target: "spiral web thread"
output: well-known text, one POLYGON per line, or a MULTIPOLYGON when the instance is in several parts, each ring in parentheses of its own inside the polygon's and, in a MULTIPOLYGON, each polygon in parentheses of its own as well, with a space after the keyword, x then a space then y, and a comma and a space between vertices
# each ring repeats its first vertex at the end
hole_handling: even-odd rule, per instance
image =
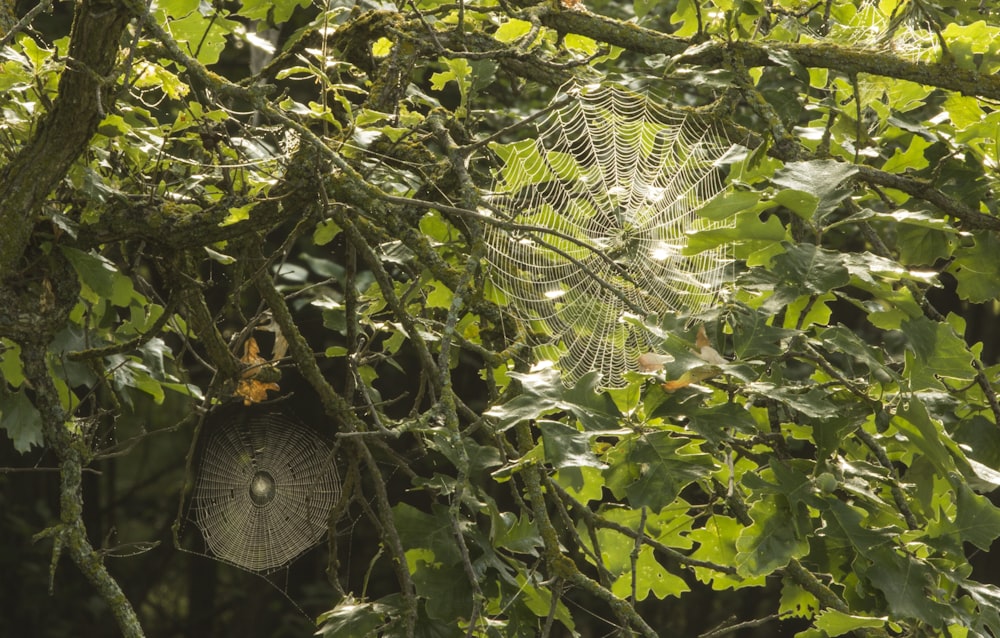
POLYGON ((852 4, 845 4, 839 8, 840 18, 831 22, 829 33, 823 34, 791 17, 786 17, 779 22, 789 31, 813 41, 825 41, 855 48, 862 48, 889 52, 909 60, 924 62, 938 62, 944 53, 928 18, 923 15, 917 4, 897 5, 895 9, 884 10, 884 4, 878 0, 862 0, 856 7, 852 4))
POLYGON ((724 189, 718 160, 732 147, 716 132, 688 116, 661 107, 653 95, 614 86, 570 84, 561 91, 568 103, 551 111, 539 124, 537 138, 494 148, 505 162, 496 176, 489 201, 496 215, 509 224, 489 224, 484 236, 493 284, 504 294, 511 311, 550 339, 538 355, 559 361, 564 381, 569 385, 591 370, 599 370, 604 387, 622 387, 624 371, 635 369, 639 354, 656 351, 658 342, 640 323, 648 316, 672 312, 696 314, 711 304, 726 281, 730 260, 725 245, 693 255, 685 254, 688 234, 720 227, 693 212, 724 189))
POLYGON ((325 441, 302 425, 276 414, 229 418, 211 427, 201 454, 192 499, 193 517, 213 557, 253 572, 268 573, 284 567, 323 538, 327 530, 329 511, 341 494, 336 468, 325 441))

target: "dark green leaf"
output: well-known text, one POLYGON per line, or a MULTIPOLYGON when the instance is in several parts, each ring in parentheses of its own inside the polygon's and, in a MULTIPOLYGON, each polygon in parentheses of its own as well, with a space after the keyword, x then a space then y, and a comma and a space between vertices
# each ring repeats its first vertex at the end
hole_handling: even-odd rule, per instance
POLYGON ((949 266, 948 271, 954 275, 958 283, 957 291, 960 297, 974 303, 983 303, 1000 298, 1000 237, 994 232, 979 232, 974 234, 975 244, 970 248, 955 251, 955 259, 949 266))
POLYGON ((777 256, 772 260, 771 271, 778 277, 777 281, 785 287, 800 294, 821 294, 846 285, 850 282, 849 274, 840 253, 820 248, 812 244, 803 243, 788 247, 785 253, 777 256))
POLYGON ((608 468, 605 472, 607 486, 619 496, 626 496, 634 508, 648 507, 654 512, 658 512, 673 501, 684 487, 694 481, 711 473, 715 468, 715 461, 708 455, 690 450, 690 442, 666 432, 654 432, 622 439, 607 455, 608 468))
POLYGON ((792 558, 798 558, 807 554, 809 550, 808 541, 799 535, 800 524, 795 521, 796 514, 789 507, 785 498, 779 497, 763 497, 752 506, 749 513, 754 522, 752 526, 744 528, 736 542, 738 552, 735 565, 741 575, 748 576, 763 576, 787 565, 792 558))
POLYGON ((573 388, 566 389, 557 370, 547 369, 536 373, 526 374, 511 372, 509 376, 520 381, 523 393, 506 403, 494 406, 485 413, 499 420, 498 428, 503 431, 524 420, 532 420, 551 414, 564 411, 573 414, 585 430, 598 431, 616 429, 621 415, 613 400, 608 394, 595 392, 600 377, 595 373, 584 375, 573 388))
POLYGON ((400 533, 400 539, 406 549, 420 549, 428 551, 423 557, 429 562, 440 563, 444 565, 456 565, 461 560, 447 510, 441 507, 434 507, 431 514, 425 513, 406 503, 400 503, 393 508, 395 523, 400 533))
POLYGON ((546 461, 558 469, 569 467, 591 467, 602 468, 607 467, 592 452, 590 442, 591 434, 555 421, 542 420, 538 422, 538 426, 541 431, 546 461))
POLYGON ((8 435, 13 442, 15 448, 18 452, 26 453, 34 446, 43 446, 42 424, 41 417, 38 411, 23 391, 8 394, 0 400, 0 427, 6 429, 8 435))
POLYGON ((906 371, 910 379, 912 389, 941 388, 937 378, 968 382, 975 378, 976 371, 972 363, 974 358, 964 340, 957 335, 954 328, 947 323, 939 323, 924 317, 916 317, 903 321, 901 329, 906 335, 915 357, 908 357, 906 371))
POLYGON ((98 255, 81 251, 73 248, 62 246, 61 249, 79 275, 81 281, 98 296, 91 301, 107 300, 117 306, 128 306, 133 292, 132 280, 121 274, 111 262, 98 255))
POLYGON ((930 565, 910 554, 903 554, 891 544, 883 544, 869 552, 869 557, 872 563, 864 574, 885 596, 891 616, 917 619, 934 627, 941 627, 945 620, 948 608, 931 597, 937 589, 935 575, 930 565))
POLYGON ((776 172, 772 180, 776 185, 811 195, 815 198, 814 211, 822 216, 836 208, 842 200, 851 194, 851 189, 842 185, 846 180, 858 172, 858 168, 852 164, 830 159, 821 159, 797 162, 790 162, 776 172))
POLYGON ((957 502, 956 500, 957 513, 954 523, 955 529, 962 539, 975 545, 984 551, 990 551, 993 540, 1000 536, 1000 510, 986 498, 976 494, 964 483, 956 480, 957 502))
POLYGON ((760 396, 773 399, 811 418, 822 419, 836 417, 841 412, 841 408, 829 399, 826 393, 821 389, 810 386, 783 386, 765 382, 756 382, 746 386, 746 391, 754 393, 760 396))
POLYGON ((759 310, 754 310, 744 306, 735 306, 730 316, 730 321, 733 328, 733 342, 734 352, 738 360, 747 360, 762 356, 772 356, 780 354, 785 350, 783 341, 797 332, 768 325, 773 316, 759 310))
POLYGON ((689 413, 688 428, 697 433, 714 445, 718 445, 732 437, 734 433, 749 434, 757 431, 757 424, 746 408, 735 403, 725 403, 720 405, 708 406, 703 407, 689 413))

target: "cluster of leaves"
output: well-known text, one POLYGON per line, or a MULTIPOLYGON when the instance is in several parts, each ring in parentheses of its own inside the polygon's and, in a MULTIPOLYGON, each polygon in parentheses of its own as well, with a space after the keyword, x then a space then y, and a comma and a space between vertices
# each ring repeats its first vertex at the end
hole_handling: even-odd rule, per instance
MULTIPOLYGON (((349 493, 334 514, 355 511, 380 532, 369 575, 337 573, 341 541, 331 529, 330 569, 338 597, 319 618, 320 634, 331 637, 378 635, 546 635, 604 630, 692 635, 726 619, 677 612, 693 595, 764 594, 770 617, 738 619, 713 635, 763 622, 788 623, 803 636, 945 634, 955 637, 1000 635, 1000 588, 972 574, 968 548, 988 551, 1000 532, 1000 513, 984 495, 1000 485, 996 350, 968 325, 1000 299, 996 180, 1000 50, 996 18, 968 1, 831 0, 812 7, 796 1, 650 0, 602 5, 414 2, 377 8, 298 2, 205 3, 173 0, 121 5, 131 15, 91 140, 30 219, 35 228, 16 272, 3 273, 3 295, 20 279, 47 281, 47 262, 62 259, 79 275, 80 297, 50 344, 43 374, 14 335, 3 334, 1 423, 20 451, 50 445, 67 472, 98 455, 88 416, 112 423, 142 400, 163 403, 169 392, 207 409, 228 398, 258 403, 277 390, 278 366, 293 368, 337 431, 349 493), (697 212, 729 226, 689 236, 691 253, 730 243, 742 267, 728 299, 698 318, 646 318, 670 355, 611 392, 593 374, 566 388, 557 370, 532 360, 530 328, 510 321, 482 269, 483 189, 508 147, 527 134, 523 124, 566 79, 647 83, 651 76, 671 84, 680 107, 696 107, 746 149, 726 191, 697 212), (267 309, 280 336, 267 360, 253 337, 267 309), (942 286, 956 299, 948 309, 929 301, 942 286), (246 72, 247 51, 265 58, 246 72)), ((6 165, 34 143, 73 72, 68 41, 15 32, 0 62, 0 156, 6 165)), ((120 601, 108 596, 124 630, 136 634, 120 601)))

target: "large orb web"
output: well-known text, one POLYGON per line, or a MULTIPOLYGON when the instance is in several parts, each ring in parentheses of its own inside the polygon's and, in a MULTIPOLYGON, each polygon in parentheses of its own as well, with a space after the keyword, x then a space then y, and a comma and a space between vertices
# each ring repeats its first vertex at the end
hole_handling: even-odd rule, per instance
POLYGON ((219 559, 251 571, 266 573, 283 567, 323 539, 327 529, 329 511, 340 496, 339 480, 329 447, 324 440, 301 424, 279 414, 261 414, 243 415, 230 412, 223 418, 209 424, 197 469, 192 500, 194 519, 211 554, 219 559))
POLYGON ((484 236, 491 279, 504 296, 511 311, 549 341, 542 346, 557 355, 564 380, 569 385, 593 369, 601 372, 603 387, 621 387, 624 372, 636 369, 639 354, 657 351, 659 341, 641 325, 644 318, 669 312, 697 314, 714 302, 729 277, 731 262, 726 243, 694 254, 687 250, 690 234, 728 225, 701 217, 695 211, 723 190, 722 158, 733 148, 717 131, 693 117, 664 107, 654 94, 618 86, 568 84, 555 99, 565 104, 552 109, 537 126, 537 135, 521 142, 493 146, 504 163, 495 176, 489 203, 501 223, 487 224, 484 236))

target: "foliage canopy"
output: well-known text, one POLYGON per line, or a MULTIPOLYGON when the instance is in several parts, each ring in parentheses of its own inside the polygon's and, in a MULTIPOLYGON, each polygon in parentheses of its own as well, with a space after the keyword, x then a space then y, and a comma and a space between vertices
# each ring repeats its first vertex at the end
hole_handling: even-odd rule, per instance
MULTIPOLYGON (((1000 27, 995 3, 963 0, 673 0, 522 2, 411 0, 400 2, 82 0, 71 6, 44 2, 23 13, 3 2, 0 69, 0 424, 11 440, 11 464, 59 466, 58 498, 38 498, 21 473, 3 474, 4 533, 39 542, 21 595, 39 596, 66 553, 124 635, 181 635, 167 619, 187 616, 191 636, 239 622, 231 606, 205 609, 196 575, 185 598, 172 594, 185 577, 158 558, 195 545, 184 506, 204 415, 222 404, 269 402, 314 424, 337 451, 344 494, 331 511, 327 549, 306 555, 306 580, 323 591, 307 602, 322 636, 753 635, 785 630, 800 636, 1000 636, 1000 588, 982 566, 1000 530, 1000 512, 987 497, 1000 483, 997 310, 1000 299, 1000 217, 995 198, 1000 145, 1000 27), (609 391, 594 372, 564 380, 537 344, 552 341, 543 323, 515 321, 483 260, 490 183, 524 147, 559 87, 571 80, 668 92, 673 110, 697 115, 741 148, 724 190, 693 213, 715 223, 685 236, 690 255, 729 245, 739 265, 724 297, 695 315, 622 316, 659 336, 662 355, 609 391), (160 565, 156 585, 138 587, 150 565, 160 565), (100 490, 86 491, 91 470, 101 471, 100 490)), ((37 602, 3 613, 20 626, 59 630, 37 602)), ((23 575, 16 549, 0 558, 23 575)))

